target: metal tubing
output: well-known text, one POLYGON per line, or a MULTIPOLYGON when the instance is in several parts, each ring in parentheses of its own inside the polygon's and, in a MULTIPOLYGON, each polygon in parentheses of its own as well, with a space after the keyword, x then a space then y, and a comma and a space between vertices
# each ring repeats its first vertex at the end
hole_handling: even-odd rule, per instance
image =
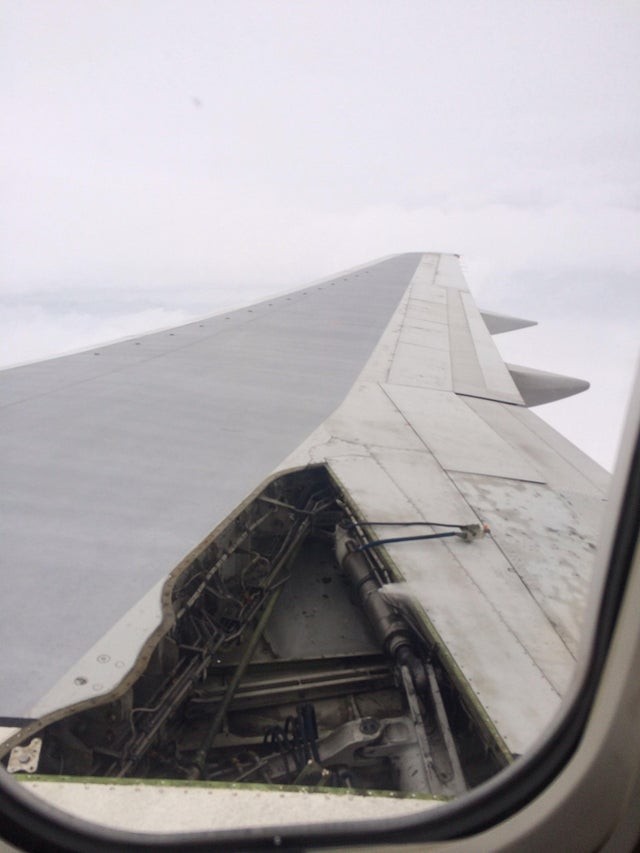
MULTIPOLYGON (((220 729, 225 715, 241 680, 251 660, 283 587, 279 585, 272 595, 264 609, 248 644, 229 684, 224 697, 208 730, 202 745, 196 754, 195 760, 188 777, 195 780, 201 777, 205 762, 207 753, 220 729)), ((293 558, 306 534, 310 523, 310 518, 313 514, 313 509, 299 525, 288 533, 276 559, 276 563, 265 584, 267 589, 272 587, 278 575, 284 566, 293 558)))
POLYGON ((190 779, 200 779, 203 771, 207 753, 220 729, 225 715, 241 680, 252 658, 256 648, 275 606, 283 587, 281 585, 272 595, 264 609, 248 644, 229 684, 225 695, 208 730, 202 745, 197 753, 193 767, 189 775, 190 779))
POLYGON ((351 547, 353 544, 338 527, 336 533, 336 549, 338 558, 359 598, 364 611, 381 645, 392 659, 396 658, 400 647, 411 645, 411 636, 406 622, 384 599, 380 594, 380 588, 364 555, 351 547))
POLYGON ((439 726, 447 751, 452 771, 452 784, 456 796, 462 794, 467 788, 454 737, 450 728, 447 715, 434 667, 431 663, 426 663, 426 669, 432 698, 439 726))

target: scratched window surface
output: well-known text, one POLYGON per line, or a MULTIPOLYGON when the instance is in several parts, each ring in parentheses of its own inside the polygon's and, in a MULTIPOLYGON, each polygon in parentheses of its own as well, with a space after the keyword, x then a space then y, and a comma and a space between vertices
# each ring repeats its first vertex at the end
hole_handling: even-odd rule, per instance
POLYGON ((5 180, 8 190, 1 346, 2 576, 6 599, 0 634, 0 759, 21 785, 70 812, 138 831, 220 829, 411 815, 474 789, 528 752, 553 720, 575 673, 612 470, 637 353, 637 213, 630 198, 638 166, 625 155, 637 113, 627 104, 637 22, 622 7, 575 17, 578 7, 480 16, 465 7, 427 12, 417 3, 396 12, 353 3, 347 16, 330 6, 193 4, 183 10, 169 3, 56 14, 32 7, 11 8, 2 101, 13 127, 5 180), (542 66, 536 34, 544 35, 546 58, 542 66))

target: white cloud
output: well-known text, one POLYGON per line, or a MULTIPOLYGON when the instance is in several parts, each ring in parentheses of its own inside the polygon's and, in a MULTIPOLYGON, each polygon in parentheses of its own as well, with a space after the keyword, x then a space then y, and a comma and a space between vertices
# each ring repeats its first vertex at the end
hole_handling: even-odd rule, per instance
MULTIPOLYGON (((5 12, 6 47, 0 93, 5 124, 0 286, 6 299, 2 356, 5 364, 124 335, 210 311, 222 304, 289 287, 382 254, 419 249, 461 252, 473 291, 488 307, 532 314, 572 344, 586 375, 618 376, 627 368, 629 347, 620 352, 606 342, 627 339, 638 304, 627 298, 639 274, 640 116, 638 101, 640 19, 634 4, 579 1, 559 4, 371 2, 294 3, 156 2, 91 4, 66 0, 55 5, 15 4, 5 12), (581 348, 587 328, 595 346, 581 348)), ((559 343, 553 361, 557 370, 571 349, 559 343)))

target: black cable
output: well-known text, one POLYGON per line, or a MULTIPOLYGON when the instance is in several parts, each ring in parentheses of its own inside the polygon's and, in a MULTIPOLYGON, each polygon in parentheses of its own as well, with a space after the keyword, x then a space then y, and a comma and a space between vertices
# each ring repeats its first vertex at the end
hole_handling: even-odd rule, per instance
POLYGON ((364 526, 404 526, 408 527, 417 526, 433 526, 438 527, 461 528, 465 526, 460 524, 441 523, 429 521, 393 522, 395 521, 373 521, 365 520, 363 521, 357 521, 344 525, 344 529, 351 529, 364 526))
POLYGON ((397 537, 377 540, 366 543, 354 549, 349 553, 354 553, 364 551, 382 545, 410 541, 428 540, 458 536, 458 534, 454 532, 446 532, 444 533, 439 533, 419 536, 405 537, 397 537))

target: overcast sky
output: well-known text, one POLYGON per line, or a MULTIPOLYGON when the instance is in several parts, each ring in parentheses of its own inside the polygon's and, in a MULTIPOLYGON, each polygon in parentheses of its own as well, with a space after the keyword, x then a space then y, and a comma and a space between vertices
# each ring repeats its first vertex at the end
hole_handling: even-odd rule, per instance
POLYGON ((416 250, 461 252, 470 285, 479 306, 540 320, 540 326, 496 339, 507 360, 588 378, 593 389, 580 397, 537 410, 604 465, 611 466, 638 348, 640 322, 640 2, 574 2, 358 2, 214 2, 19 0, 3 3, 0 87, 3 120, 0 318, 0 364, 13 364, 172 324, 305 282, 388 253, 416 250))

